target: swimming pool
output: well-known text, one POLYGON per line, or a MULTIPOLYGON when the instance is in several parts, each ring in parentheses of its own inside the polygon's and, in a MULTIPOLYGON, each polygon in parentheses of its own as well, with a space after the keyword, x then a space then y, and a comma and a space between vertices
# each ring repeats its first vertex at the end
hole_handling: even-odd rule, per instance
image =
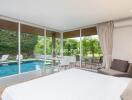
MULTIPOLYGON (((39 70, 43 67, 45 66, 43 65, 46 65, 44 61, 35 60, 33 61, 25 61, 21 63, 21 70, 20 68, 21 73, 26 72, 37 70, 39 70)), ((1 64, 0 67, 0 77, 3 77, 11 75, 18 74, 18 64, 16 63, 9 63, 7 64, 1 64)))

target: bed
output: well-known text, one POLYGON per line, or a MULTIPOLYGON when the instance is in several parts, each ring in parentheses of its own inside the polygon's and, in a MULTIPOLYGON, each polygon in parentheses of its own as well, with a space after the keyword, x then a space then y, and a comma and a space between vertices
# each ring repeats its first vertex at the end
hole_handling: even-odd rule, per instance
POLYGON ((130 81, 130 79, 126 78, 122 78, 110 76, 109 76, 82 70, 73 68, 71 69, 57 73, 47 76, 36 79, 26 82, 11 86, 6 88, 3 93, 2 96, 2 100, 121 100, 120 97, 121 94, 125 89, 130 81))

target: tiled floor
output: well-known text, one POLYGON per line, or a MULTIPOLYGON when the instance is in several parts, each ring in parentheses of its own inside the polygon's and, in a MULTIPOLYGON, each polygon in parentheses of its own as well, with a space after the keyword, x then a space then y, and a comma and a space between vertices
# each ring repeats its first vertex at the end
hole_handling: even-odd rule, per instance
POLYGON ((5 88, 4 87, 0 87, 0 100, 2 100, 1 97, 2 94, 5 88))

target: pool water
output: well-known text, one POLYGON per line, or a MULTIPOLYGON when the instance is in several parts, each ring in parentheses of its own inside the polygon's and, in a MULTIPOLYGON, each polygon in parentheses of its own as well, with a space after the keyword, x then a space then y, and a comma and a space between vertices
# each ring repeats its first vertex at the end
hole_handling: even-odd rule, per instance
MULTIPOLYGON (((24 61, 26 62, 22 62, 21 65, 21 70, 20 68, 21 73, 30 71, 39 70, 43 67, 44 67, 45 64, 44 61, 24 61)), ((11 75, 18 74, 18 64, 16 63, 9 63, 7 64, 1 64, 0 67, 0 77, 8 76, 11 75)))

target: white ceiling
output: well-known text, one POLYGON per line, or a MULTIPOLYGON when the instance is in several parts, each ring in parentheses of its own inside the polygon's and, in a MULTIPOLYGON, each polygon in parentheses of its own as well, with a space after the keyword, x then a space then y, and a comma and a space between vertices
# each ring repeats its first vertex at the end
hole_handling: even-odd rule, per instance
POLYGON ((0 14, 6 16, 15 18, 33 23, 53 28, 60 31, 64 31, 72 29, 90 25, 105 21, 118 19, 132 16, 132 12, 129 11, 132 10, 132 0, 0 0, 0 14))

